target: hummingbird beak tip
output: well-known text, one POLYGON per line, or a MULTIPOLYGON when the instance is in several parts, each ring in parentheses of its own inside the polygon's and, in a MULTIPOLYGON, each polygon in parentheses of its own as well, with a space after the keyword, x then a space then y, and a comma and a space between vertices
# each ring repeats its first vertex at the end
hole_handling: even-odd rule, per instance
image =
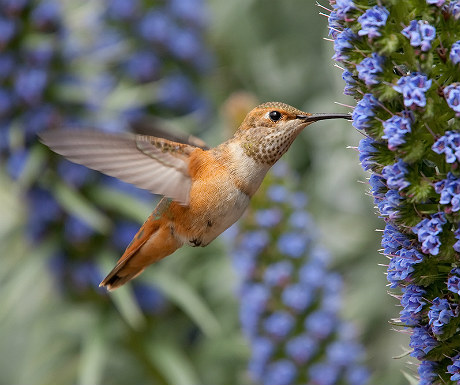
POLYGON ((304 120, 306 122, 314 122, 322 120, 331 119, 341 119, 352 120, 352 119, 351 115, 347 114, 337 113, 316 113, 318 114, 304 115, 297 115, 296 118, 304 120))

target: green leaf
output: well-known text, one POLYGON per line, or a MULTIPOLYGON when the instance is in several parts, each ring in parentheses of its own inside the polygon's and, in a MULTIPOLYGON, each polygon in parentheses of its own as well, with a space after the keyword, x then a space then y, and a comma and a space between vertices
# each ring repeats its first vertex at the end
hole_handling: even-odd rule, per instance
POLYGON ((69 213, 79 218, 95 230, 101 233, 107 233, 111 227, 111 220, 93 205, 82 195, 78 192, 74 190, 64 183, 58 180, 54 186, 53 191, 57 200, 64 209, 69 213))
MULTIPOLYGON (((153 205, 142 202, 132 196, 105 186, 98 184, 91 189, 90 193, 90 197, 97 205, 109 210, 112 210, 122 215, 132 219, 142 224, 153 209, 153 205)), ((152 202, 154 199, 152 194, 152 196, 152 202)))
POLYGON ((181 278, 172 274, 165 269, 158 269, 153 270, 151 273, 156 286, 172 301, 176 303, 200 328, 204 334, 211 337, 217 335, 221 330, 220 324, 212 312, 204 301, 195 290, 195 289, 181 278))
POLYGON ((79 377, 77 383, 79 385, 85 385, 89 384, 96 385, 100 384, 103 376, 104 366, 104 362, 109 353, 106 351, 104 342, 102 336, 101 330, 94 328, 87 335, 83 343, 82 350, 80 354, 80 366, 79 377))
POLYGON ((188 358, 180 347, 174 345, 170 343, 156 343, 150 344, 150 354, 157 368, 171 384, 178 385, 198 385, 201 383, 191 361, 188 358))

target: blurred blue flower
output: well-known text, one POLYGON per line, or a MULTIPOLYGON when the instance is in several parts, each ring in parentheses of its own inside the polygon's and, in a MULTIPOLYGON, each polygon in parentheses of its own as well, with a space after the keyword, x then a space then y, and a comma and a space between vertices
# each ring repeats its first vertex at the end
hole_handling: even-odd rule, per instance
POLYGON ((277 245, 280 252, 294 258, 298 258, 302 256, 306 249, 309 240, 304 234, 300 233, 291 232, 289 233, 282 234, 278 241, 277 245))
POLYGON ((435 371, 437 364, 431 361, 422 361, 419 366, 418 369, 418 373, 420 377, 420 380, 419 385, 431 385, 438 377, 437 373, 435 371))
POLYGON ((367 137, 360 140, 358 148, 359 154, 359 160, 363 169, 366 170, 370 170, 376 163, 374 159, 374 156, 377 150, 374 146, 375 142, 372 138, 367 138, 367 137))
POLYGON ((14 36, 16 32, 16 26, 13 20, 7 19, 0 16, 0 47, 5 45, 10 42, 10 41, 14 36))
POLYGON ((410 355, 418 359, 423 359, 429 351, 438 346, 438 342, 429 332, 426 327, 422 326, 418 327, 413 327, 409 345, 413 350, 410 355))
POLYGON ((167 304, 167 300, 161 291, 154 286, 140 282, 136 282, 133 286, 134 295, 140 307, 145 314, 158 314, 165 309, 167 304))
POLYGON ((283 214, 282 213, 279 209, 275 208, 270 208, 272 209, 258 210, 255 214, 255 218, 257 223, 262 227, 271 227, 275 226, 279 223, 281 219, 283 214))
POLYGON ((80 218, 73 215, 71 215, 64 221, 64 232, 66 239, 70 242, 75 243, 81 243, 86 241, 93 235, 94 231, 89 225, 80 218))
POLYGON ((266 374, 264 375, 265 379, 264 384, 269 385, 290 385, 295 381, 297 373, 297 369, 295 365, 291 361, 284 359, 277 361, 273 362, 268 365, 266 374))
POLYGON ((449 378, 453 381, 460 381, 460 354, 455 355, 457 356, 452 357, 452 364, 447 366, 447 372, 453 375, 449 378))
POLYGON ((143 52, 136 52, 130 56, 126 64, 126 73, 134 80, 140 83, 153 81, 159 79, 160 75, 161 68, 161 64, 160 60, 156 57, 154 53, 145 51, 143 52))
POLYGON ((278 340, 286 338, 291 331, 295 323, 295 319, 289 312, 285 311, 277 311, 268 316, 264 321, 264 328, 267 333, 274 338, 278 340))
POLYGON ((264 275, 264 282, 271 286, 277 286, 282 287, 291 281, 294 270, 293 264, 289 261, 280 261, 269 265, 265 270, 264 275))
POLYGON ((27 150, 23 149, 14 152, 11 154, 7 162, 7 166, 6 166, 8 174, 15 180, 19 179, 22 173, 29 158, 30 153, 27 150))

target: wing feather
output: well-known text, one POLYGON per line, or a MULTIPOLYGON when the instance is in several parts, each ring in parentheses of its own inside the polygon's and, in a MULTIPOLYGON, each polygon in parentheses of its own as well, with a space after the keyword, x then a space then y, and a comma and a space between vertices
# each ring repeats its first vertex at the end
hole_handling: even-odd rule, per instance
POLYGON ((198 149, 192 146, 150 136, 116 133, 108 133, 91 130, 49 130, 40 135, 42 142, 57 153, 62 155, 74 162, 99 171, 155 193, 166 196, 182 204, 188 204, 191 181, 188 171, 189 154, 198 149))

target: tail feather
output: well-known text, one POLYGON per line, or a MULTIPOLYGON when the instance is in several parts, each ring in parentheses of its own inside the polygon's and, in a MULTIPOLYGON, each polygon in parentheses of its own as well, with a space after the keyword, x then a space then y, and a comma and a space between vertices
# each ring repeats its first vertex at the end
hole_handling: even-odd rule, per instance
POLYGON ((141 267, 137 266, 126 269, 127 259, 118 263, 107 276, 99 285, 101 287, 106 287, 110 291, 115 289, 123 285, 127 282, 136 277, 144 271, 145 267, 141 267))

